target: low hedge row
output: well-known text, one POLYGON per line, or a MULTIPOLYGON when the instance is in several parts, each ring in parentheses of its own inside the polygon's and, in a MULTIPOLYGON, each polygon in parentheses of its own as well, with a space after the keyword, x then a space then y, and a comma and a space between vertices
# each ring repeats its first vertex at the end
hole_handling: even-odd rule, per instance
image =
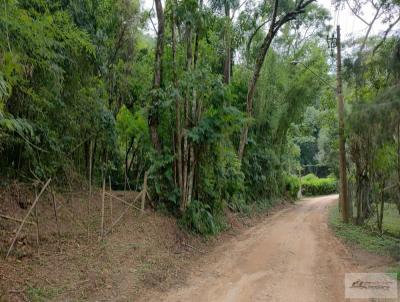
MULTIPOLYGON (((320 178, 313 174, 309 174, 301 178, 302 195, 309 196, 314 196, 332 194, 337 192, 337 181, 334 177, 320 178)), ((296 199, 300 188, 300 178, 292 175, 288 175, 285 177, 286 187, 286 192, 291 198, 296 199)))
POLYGON ((309 174, 303 177, 302 178, 302 191, 303 195, 310 196, 324 195, 336 193, 337 191, 337 181, 335 178, 331 177, 323 178, 319 178, 313 174, 309 174))

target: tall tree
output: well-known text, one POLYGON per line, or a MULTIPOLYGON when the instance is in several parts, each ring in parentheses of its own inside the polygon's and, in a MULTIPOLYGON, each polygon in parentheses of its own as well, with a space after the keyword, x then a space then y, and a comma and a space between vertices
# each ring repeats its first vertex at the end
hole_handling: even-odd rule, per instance
POLYGON ((160 139, 158 134, 159 116, 159 107, 161 102, 161 98, 162 76, 163 63, 164 43, 164 36, 165 28, 164 13, 161 0, 154 0, 155 2, 158 25, 156 44, 155 52, 154 65, 154 74, 152 92, 152 101, 151 108, 149 112, 149 123, 151 139, 153 146, 160 154, 161 150, 161 144, 160 139))
MULTIPOLYGON (((275 0, 273 7, 270 24, 268 32, 261 45, 258 51, 252 77, 248 86, 248 89, 246 101, 246 109, 247 117, 251 118, 253 113, 253 101, 257 83, 267 53, 274 38, 282 26, 288 22, 295 19, 297 15, 304 13, 307 6, 317 0, 304 0, 296 1, 294 9, 284 14, 278 19, 279 0, 275 0)), ((238 156, 240 160, 242 159, 247 141, 249 125, 245 124, 240 137, 238 152, 238 156)))

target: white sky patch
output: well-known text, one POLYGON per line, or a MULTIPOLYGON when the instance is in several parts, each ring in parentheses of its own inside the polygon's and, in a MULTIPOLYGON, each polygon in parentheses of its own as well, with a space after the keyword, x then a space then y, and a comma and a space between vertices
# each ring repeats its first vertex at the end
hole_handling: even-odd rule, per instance
MULTIPOLYGON (((318 0, 318 3, 323 6, 329 10, 332 17, 330 24, 334 27, 334 30, 336 30, 336 25, 340 25, 341 29, 342 39, 346 40, 362 36, 364 36, 367 30, 368 26, 355 16, 350 9, 347 4, 343 5, 339 10, 336 10, 335 5, 333 5, 331 0, 318 0)), ((375 22, 372 28, 370 36, 379 35, 387 29, 388 25, 383 23, 383 19, 381 18, 375 22)), ((370 22, 373 18, 375 13, 375 9, 370 5, 364 5, 362 8, 362 17, 365 21, 370 22)), ((391 31, 394 32, 395 28, 391 31)))
MULTIPOLYGON (((332 0, 318 0, 317 3, 328 9, 330 12, 332 19, 330 23, 336 32, 336 25, 340 24, 341 28, 342 40, 350 40, 355 38, 364 36, 367 29, 367 25, 354 15, 346 3, 338 11, 333 3, 332 5, 332 0)), ((370 34, 370 36, 379 35, 383 33, 387 28, 389 23, 385 24, 383 22, 383 17, 375 22, 370 34)), ((370 5, 365 5, 362 7, 363 19, 369 22, 372 20, 375 12, 374 8, 370 5)), ((154 0, 141 0, 143 10, 150 10, 154 5, 154 0)), ((153 36, 155 35, 153 25, 149 22, 146 32, 147 33, 153 36)), ((391 30, 392 34, 400 29, 400 22, 391 30)), ((156 17, 154 17, 153 22, 156 26, 157 22, 156 17)), ((165 5, 165 1, 163 1, 163 5, 165 5)))

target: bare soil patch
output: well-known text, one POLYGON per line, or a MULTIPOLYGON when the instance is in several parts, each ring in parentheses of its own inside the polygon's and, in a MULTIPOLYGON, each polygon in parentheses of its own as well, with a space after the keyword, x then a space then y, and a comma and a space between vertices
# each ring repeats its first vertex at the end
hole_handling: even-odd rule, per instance
MULTIPOLYGON (((190 259, 204 244, 204 240, 195 236, 189 236, 178 227, 175 219, 149 210, 143 214, 132 208, 104 240, 100 240, 101 210, 101 195, 98 191, 93 194, 90 204, 90 215, 88 216, 87 200, 88 196, 87 192, 75 192, 56 195, 61 236, 57 237, 57 230, 51 196, 47 194, 39 203, 38 219, 39 223, 39 246, 36 241, 36 226, 27 224, 20 235, 11 256, 6 261, 4 257, 20 222, 0 219, 0 248, 1 252, 0 269, 0 301, 44 301, 115 300, 122 301, 135 300, 150 288, 156 287, 167 288, 173 284, 181 281, 184 277, 182 270, 190 259), (90 240, 87 236, 87 223, 90 228, 90 240)), ((0 213, 20 219, 28 212, 20 206, 18 194, 23 195, 28 207, 34 197, 33 192, 19 188, 21 192, 17 193, 13 190, 5 190, 1 192, 2 200, 0 207, 0 213)), ((105 220, 107 230, 127 206, 115 199, 112 204, 113 214, 112 218, 110 212, 111 204, 106 196, 105 220)), ((119 197, 131 203, 137 193, 112 192, 119 197)), ((30 221, 36 221, 34 214, 30 221)))
MULTIPOLYGON (((88 193, 83 191, 56 194, 57 208, 61 237, 58 237, 57 228, 51 195, 46 193, 40 201, 38 208, 39 236, 39 245, 37 245, 36 230, 35 225, 25 225, 10 257, 5 260, 5 254, 20 223, 0 218, 0 301, 144 301, 155 292, 165 292, 171 288, 177 288, 184 283, 194 264, 198 265, 207 253, 220 243, 229 240, 247 228, 256 224, 268 213, 251 217, 242 217, 228 212, 228 223, 232 226, 227 231, 213 238, 204 238, 182 231, 173 217, 147 209, 144 214, 132 208, 104 240, 100 240, 101 212, 101 195, 99 191, 95 191, 90 201, 90 215, 88 215, 88 193), (90 240, 87 235, 87 223, 90 229, 90 240)), ((0 192, 2 199, 0 206, 0 213, 20 219, 24 217, 35 196, 33 191, 20 185, 10 187, 0 192), (19 204, 21 199, 27 204, 23 207, 19 204)), ((106 231, 125 209, 126 205, 116 200, 111 201, 106 195, 105 204, 105 227, 106 231)), ((113 192, 111 193, 129 202, 135 200, 136 192, 113 192)), ((33 214, 29 221, 35 222, 37 218, 33 214)))

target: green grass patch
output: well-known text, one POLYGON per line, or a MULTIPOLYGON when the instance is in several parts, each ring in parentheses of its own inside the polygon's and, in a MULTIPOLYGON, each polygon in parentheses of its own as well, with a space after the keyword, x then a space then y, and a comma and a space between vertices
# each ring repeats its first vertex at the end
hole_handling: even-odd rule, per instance
POLYGON ((368 251, 378 254, 391 256, 398 260, 400 259, 400 239, 399 239, 387 234, 379 235, 378 233, 371 230, 368 225, 358 226, 350 223, 345 225, 341 220, 337 206, 333 206, 330 210, 329 221, 337 236, 343 238, 346 242, 355 244, 360 247, 368 251))
POLYGON ((61 291, 58 289, 53 288, 35 287, 30 287, 26 290, 26 294, 30 302, 44 302, 56 297, 61 291))
MULTIPOLYGON (((397 238, 400 238, 400 216, 396 205, 392 203, 388 203, 386 204, 385 205, 384 211, 383 226, 383 230, 384 232, 397 238)), ((372 228, 376 223, 375 219, 371 219, 372 220, 368 223, 372 228)))
POLYGON ((400 280, 400 265, 396 265, 398 266, 393 267, 388 270, 388 273, 393 273, 397 275, 397 280, 400 280))

